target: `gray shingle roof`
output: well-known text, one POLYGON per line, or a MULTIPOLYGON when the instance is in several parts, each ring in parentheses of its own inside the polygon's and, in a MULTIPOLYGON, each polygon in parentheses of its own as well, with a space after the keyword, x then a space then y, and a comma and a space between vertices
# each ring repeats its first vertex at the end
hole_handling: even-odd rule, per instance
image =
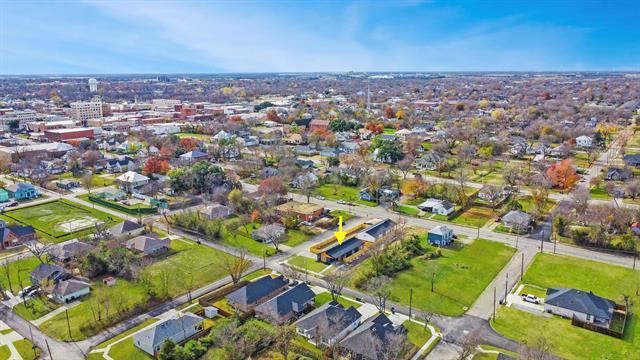
POLYGON ((292 312, 298 312, 302 311, 305 304, 315 298, 314 292, 310 289, 308 285, 304 283, 300 283, 300 284, 260 305, 255 310, 267 314, 271 314, 279 316, 285 316, 292 312), (294 302, 298 305, 298 310, 294 309, 294 302))
POLYGON ((596 295, 592 292, 587 292, 575 289, 565 288, 548 288, 545 304, 567 309, 577 312, 592 315, 597 318, 611 320, 615 303, 608 299, 596 295))
POLYGON ((129 220, 126 220, 122 222, 118 224, 117 224, 110 228, 110 231, 112 235, 120 235, 127 232, 134 231, 143 227, 143 225, 137 223, 129 220))
POLYGON ((148 347, 153 349, 162 344, 165 340, 170 338, 172 339, 179 338, 183 339, 186 337, 179 335, 187 330, 187 337, 191 335, 191 334, 188 330, 195 328, 198 324, 202 323, 203 318, 191 313, 185 313, 182 316, 165 320, 151 326, 141 331, 134 335, 135 340, 140 342, 148 347))
POLYGON ((331 325, 328 327, 335 329, 336 335, 363 316, 352 306, 345 309, 343 305, 333 300, 310 312, 308 315, 296 322, 297 327, 306 331, 307 332, 314 330, 322 323, 327 323, 331 325))
POLYGON ((287 284, 286 279, 281 275, 275 278, 273 278, 269 275, 263 277, 251 282, 245 286, 229 294, 226 298, 230 301, 238 304, 245 305, 255 304, 260 299, 273 293, 287 284))
POLYGON ((89 287, 91 286, 88 283, 73 279, 69 279, 71 280, 67 280, 57 283, 53 290, 53 293, 63 296, 69 295, 89 287))
POLYGON ((340 345, 353 353, 363 355, 369 359, 379 359, 378 348, 372 345, 380 344, 382 347, 388 340, 388 336, 406 334, 406 329, 401 326, 395 327, 389 318, 385 315, 381 313, 365 322, 345 338, 341 341, 340 345))

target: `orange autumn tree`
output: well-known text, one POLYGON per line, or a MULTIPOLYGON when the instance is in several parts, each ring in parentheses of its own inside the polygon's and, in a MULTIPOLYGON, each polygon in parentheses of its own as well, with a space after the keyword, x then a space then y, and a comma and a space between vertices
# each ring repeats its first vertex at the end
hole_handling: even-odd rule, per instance
POLYGON ((146 174, 154 173, 159 174, 166 174, 170 168, 169 162, 167 160, 163 160, 157 157, 150 157, 146 162, 143 169, 143 173, 146 174))
POLYGON ((578 175, 575 169, 572 164, 571 160, 566 159, 554 164, 553 164, 547 169, 546 173, 554 187, 562 189, 568 189, 572 187, 578 180, 578 175))
POLYGON ((179 147, 180 147, 186 151, 191 151, 197 148, 198 144, 198 140, 194 138, 188 137, 180 139, 179 143, 179 147))
POLYGON ((367 123, 366 125, 365 123, 365 128, 370 131, 374 134, 379 134, 383 132, 384 130, 384 125, 380 123, 367 123))

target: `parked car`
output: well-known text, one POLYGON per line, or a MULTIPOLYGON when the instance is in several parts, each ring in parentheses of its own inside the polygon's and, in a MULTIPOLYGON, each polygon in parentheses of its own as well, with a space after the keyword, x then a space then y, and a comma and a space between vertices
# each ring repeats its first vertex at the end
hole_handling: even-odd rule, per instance
POLYGON ((347 202, 343 200, 337 200, 337 203, 340 204, 347 204, 347 202))
POLYGON ((312 223, 308 221, 304 221, 300 223, 300 225, 307 226, 312 226, 312 223))
POLYGON ((533 295, 529 294, 523 294, 522 297, 523 301, 536 304, 540 304, 541 303, 541 299, 533 295))
POLYGON ((315 197, 317 198, 316 199, 320 200, 324 200, 327 199, 323 196, 319 195, 315 197))
POLYGON ((8 207, 13 207, 18 205, 18 202, 15 200, 11 200, 5 205, 8 207))
POLYGON ((19 291, 18 293, 18 297, 22 298, 23 297, 27 297, 32 295, 38 288, 39 287, 35 285, 31 285, 31 286, 26 287, 19 291))

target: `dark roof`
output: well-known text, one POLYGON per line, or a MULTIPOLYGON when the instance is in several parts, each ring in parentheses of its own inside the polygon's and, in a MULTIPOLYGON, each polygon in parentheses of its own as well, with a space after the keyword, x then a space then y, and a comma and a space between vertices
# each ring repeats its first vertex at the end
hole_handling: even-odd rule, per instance
POLYGON ((391 230, 396 224, 395 222, 388 218, 371 226, 362 231, 373 237, 377 239, 378 237, 382 236, 391 230))
POLYGON ((629 164, 640 164, 640 154, 627 154, 629 155, 624 155, 623 158, 624 161, 629 164))
POLYGON ((546 295, 545 304, 551 305, 581 313, 592 315, 601 319, 611 319, 615 302, 605 298, 596 295, 592 292, 587 292, 575 289, 565 288, 549 288, 546 295))
POLYGON ((395 327, 389 318, 385 315, 381 313, 376 316, 368 320, 355 330, 343 340, 341 341, 340 345, 355 354, 360 354, 369 359, 379 359, 378 353, 381 350, 378 346, 384 347, 388 337, 395 335, 406 334, 406 329, 401 326, 395 327))
POLYGON ((10 225, 12 226, 8 226, 8 229, 17 236, 20 237, 33 234, 36 232, 32 226, 10 225))
POLYGON ((51 249, 50 254, 56 258, 61 260, 65 260, 91 250, 95 247, 94 246, 80 241, 76 241, 72 242, 63 244, 51 249))
POLYGON ((110 230, 111 234, 115 235, 119 235, 127 232, 134 231, 143 227, 145 226, 129 220, 126 220, 122 222, 111 227, 110 230))
POLYGON ((326 251, 326 254, 335 259, 343 256, 349 253, 355 249, 359 248, 364 244, 360 239, 352 238, 345 241, 341 244, 337 245, 326 251))
POLYGON ((306 283, 300 283, 300 284, 259 306, 256 310, 268 314, 273 314, 279 316, 284 316, 295 311, 292 304, 296 303, 300 306, 297 311, 303 311, 303 305, 315 298, 315 294, 306 283))
POLYGON ((298 321, 295 325, 299 328, 309 331, 314 329, 322 323, 327 323, 329 329, 334 329, 336 334, 336 335, 363 316, 352 306, 345 309, 343 305, 334 300, 332 300, 311 312, 306 316, 298 321))
POLYGON ((287 284, 286 279, 281 275, 274 278, 269 275, 263 277, 251 282, 245 286, 229 294, 226 298, 230 301, 243 305, 253 304, 262 298, 273 293, 287 284))
POLYGON ((65 270, 61 266, 53 264, 45 264, 41 263, 30 273, 31 277, 38 281, 49 278, 53 276, 57 273, 60 274, 65 273, 65 270))

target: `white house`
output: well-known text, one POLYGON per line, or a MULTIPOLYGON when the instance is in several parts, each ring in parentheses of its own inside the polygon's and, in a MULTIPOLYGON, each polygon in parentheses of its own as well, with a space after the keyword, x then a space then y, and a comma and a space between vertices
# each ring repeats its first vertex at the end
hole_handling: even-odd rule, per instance
POLYGON ((583 135, 576 138, 576 146, 584 148, 589 148, 593 146, 593 142, 592 138, 588 136, 583 135))
POLYGON ((452 203, 447 200, 429 198, 425 201, 417 206, 420 210, 446 216, 454 212, 455 207, 452 203))
POLYGON ((149 183, 149 178, 143 175, 137 173, 133 171, 128 171, 119 177, 115 180, 120 184, 121 188, 130 192, 145 185, 149 183))
POLYGON ((55 300, 61 303, 66 303, 74 300, 86 295, 90 294, 90 286, 88 283, 73 279, 62 281, 56 284, 52 291, 52 295, 55 300))

